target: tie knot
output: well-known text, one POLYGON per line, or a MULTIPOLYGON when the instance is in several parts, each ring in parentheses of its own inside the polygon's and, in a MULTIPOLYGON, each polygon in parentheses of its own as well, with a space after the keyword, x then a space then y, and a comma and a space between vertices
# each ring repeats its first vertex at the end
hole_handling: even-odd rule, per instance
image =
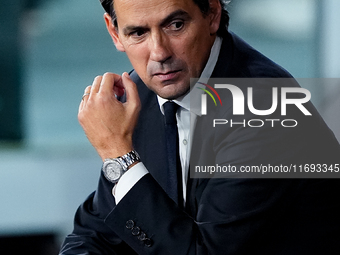
POLYGON ((164 111, 165 119, 166 124, 175 124, 177 123, 176 118, 176 113, 179 106, 175 103, 171 101, 167 101, 163 106, 164 111))

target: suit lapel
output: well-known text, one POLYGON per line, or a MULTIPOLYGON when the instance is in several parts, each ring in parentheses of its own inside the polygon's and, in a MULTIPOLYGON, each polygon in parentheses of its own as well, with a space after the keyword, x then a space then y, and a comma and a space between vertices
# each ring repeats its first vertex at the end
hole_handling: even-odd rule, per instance
POLYGON ((144 83, 140 79, 137 75, 131 75, 131 76, 137 85, 142 104, 142 108, 140 114, 138 124, 135 130, 133 139, 135 148, 140 155, 143 163, 154 178, 164 189, 166 182, 166 177, 163 173, 165 172, 158 169, 166 169, 167 167, 166 143, 165 139, 164 122, 164 117, 160 110, 156 94, 148 89, 144 83))

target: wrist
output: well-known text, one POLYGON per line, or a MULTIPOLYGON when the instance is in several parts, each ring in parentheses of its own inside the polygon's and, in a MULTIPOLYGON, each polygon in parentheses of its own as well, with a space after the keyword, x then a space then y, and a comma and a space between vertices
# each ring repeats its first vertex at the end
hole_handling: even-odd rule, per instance
POLYGON ((133 166, 139 162, 140 162, 140 158, 137 152, 133 150, 117 158, 109 158, 105 159, 103 165, 102 170, 107 180, 113 183, 117 183, 124 173, 130 169, 133 166))
POLYGON ((128 153, 133 150, 133 148, 132 144, 128 143, 124 143, 114 142, 111 144, 115 145, 106 148, 98 149, 97 151, 103 162, 105 159, 112 158, 117 158, 122 156, 128 153))
POLYGON ((103 162, 107 159, 112 158, 117 158, 122 156, 128 153, 134 149, 132 147, 128 149, 113 150, 107 151, 100 153, 99 154, 99 155, 101 158, 103 162))

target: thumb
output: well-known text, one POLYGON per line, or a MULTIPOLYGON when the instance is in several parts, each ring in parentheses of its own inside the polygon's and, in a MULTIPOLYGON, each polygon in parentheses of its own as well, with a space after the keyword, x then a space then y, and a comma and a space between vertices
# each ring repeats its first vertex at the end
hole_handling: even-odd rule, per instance
POLYGON ((134 83, 127 72, 124 72, 122 76, 122 82, 125 88, 127 100, 126 99, 127 103, 139 108, 140 106, 140 101, 136 84, 134 83))

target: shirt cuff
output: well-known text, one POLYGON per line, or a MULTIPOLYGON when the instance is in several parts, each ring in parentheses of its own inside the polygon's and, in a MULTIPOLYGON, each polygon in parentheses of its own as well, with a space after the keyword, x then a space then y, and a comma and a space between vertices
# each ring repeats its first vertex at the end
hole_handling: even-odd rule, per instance
POLYGON ((148 171, 142 162, 139 162, 128 170, 128 171, 124 173, 122 177, 119 180, 117 184, 113 187, 112 192, 113 195, 115 199, 116 204, 120 203, 119 202, 128 192, 142 177, 148 173, 150 173, 148 171))

